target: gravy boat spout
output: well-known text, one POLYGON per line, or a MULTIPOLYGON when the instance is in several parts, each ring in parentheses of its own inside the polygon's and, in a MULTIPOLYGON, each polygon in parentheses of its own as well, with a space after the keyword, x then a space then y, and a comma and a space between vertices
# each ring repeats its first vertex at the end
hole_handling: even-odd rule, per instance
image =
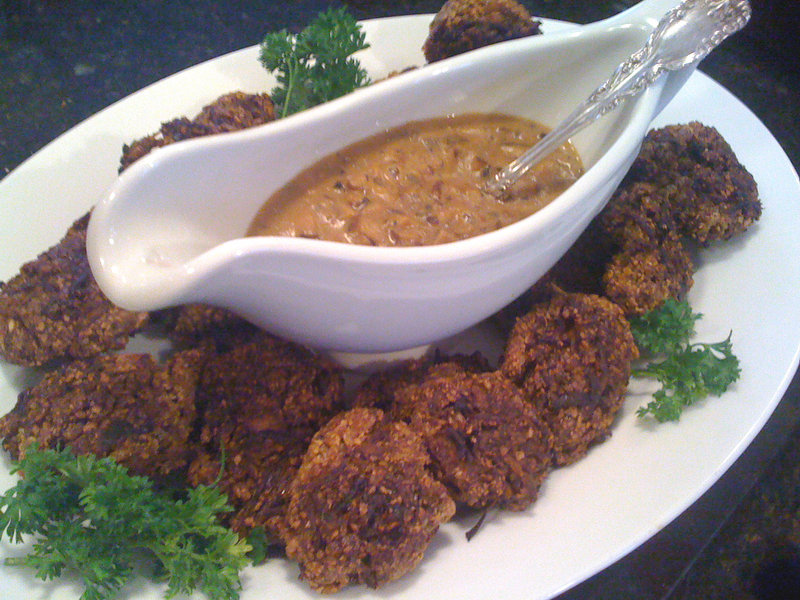
MULTIPOLYGON (((572 138, 586 168, 585 174, 557 199, 538 212, 508 227, 465 240, 434 246, 394 248, 361 246, 290 237, 242 237, 262 202, 298 172, 332 152, 365 137, 409 121, 470 112, 501 112, 533 119, 553 127, 646 40, 656 23, 679 0, 648 0, 606 21, 486 47, 388 79, 313 109, 253 129, 186 141, 156 150, 127 168, 93 211, 86 243, 91 266, 100 287, 117 305, 134 310, 153 310, 196 301, 227 308, 272 332, 316 348, 348 352, 390 352, 440 340, 468 328, 512 301, 551 267, 602 208, 633 161, 652 119, 685 81, 694 65, 665 76, 637 97, 604 117, 572 138)), ((371 39, 367 21, 368 42, 380 48, 381 39, 371 39)))

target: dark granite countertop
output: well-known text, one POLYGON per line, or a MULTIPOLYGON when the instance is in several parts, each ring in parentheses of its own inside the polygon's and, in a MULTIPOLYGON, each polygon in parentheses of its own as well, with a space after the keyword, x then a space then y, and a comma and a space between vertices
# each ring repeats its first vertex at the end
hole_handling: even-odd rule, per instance
MULTIPOLYGON (((314 0, 291 2, 252 1, 114 0, 0 0, 0 177, 7 173, 52 139, 109 104, 176 71, 227 52, 259 42, 266 30, 303 24, 330 3, 314 0)), ((721 480, 685 513, 632 554, 562 596, 560 600, 641 599, 800 599, 800 386, 800 378, 796 375, 777 410, 757 438, 721 480)), ((796 167, 800 164, 800 72, 796 66, 800 12, 790 0, 751 0, 755 14, 746 30, 725 43, 702 64, 701 69, 741 99, 769 128, 796 167)), ((585 23, 609 16, 635 3, 631 0, 529 0, 522 2, 536 15, 585 23)), ((436 12, 443 1, 394 1, 352 0, 345 3, 358 18, 436 12)))

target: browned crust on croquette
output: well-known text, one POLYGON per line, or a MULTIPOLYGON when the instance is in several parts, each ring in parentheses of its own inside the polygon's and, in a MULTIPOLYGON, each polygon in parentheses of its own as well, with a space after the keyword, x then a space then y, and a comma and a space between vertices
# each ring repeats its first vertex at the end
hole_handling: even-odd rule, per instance
POLYGON ((157 148, 188 139, 219 133, 235 131, 266 123, 275 119, 274 107, 271 99, 267 93, 253 94, 238 91, 223 95, 204 107, 194 118, 181 117, 162 123, 159 131, 124 145, 119 170, 124 170, 137 160, 157 148))
POLYGON ((426 468, 429 458, 418 436, 406 424, 387 421, 379 409, 355 408, 334 418, 314 437, 291 488, 291 501, 281 530, 287 555, 300 563, 302 576, 314 590, 331 593, 349 584, 362 583, 376 588, 407 573, 422 559, 424 552, 440 525, 452 517, 456 508, 443 486, 432 478, 426 468))
POLYGON ((503 41, 540 34, 540 22, 533 20, 526 8, 514 0, 447 0, 430 25, 429 34, 423 46, 423 51, 428 62, 434 62, 484 46, 503 41))
POLYGON ((195 390, 202 360, 198 351, 189 351, 175 356, 164 365, 160 365, 148 354, 109 355, 90 360, 75 361, 45 375, 41 382, 21 393, 14 409, 0 420, 0 434, 3 438, 3 447, 15 458, 19 458, 32 443, 51 449, 69 447, 77 454, 91 454, 102 457, 109 456, 135 473, 158 479, 186 466, 190 451, 190 438, 195 416, 195 390))
POLYGON ((87 213, 72 225, 59 243, 21 267, 20 273, 5 283, 0 283, 0 357, 12 363, 25 366, 41 366, 53 361, 86 358, 124 347, 132 335, 144 327, 149 317, 147 313, 126 311, 112 304, 103 294, 92 275, 86 252, 86 234, 89 218, 87 213))
POLYGON ((639 355, 629 325, 621 309, 607 299, 595 295, 562 293, 555 296, 549 301, 535 306, 528 314, 518 319, 506 343, 499 370, 519 386, 536 409, 538 415, 548 424, 554 435, 554 458, 557 465, 570 464, 585 454, 590 445, 607 437, 612 423, 623 402, 629 379, 631 361, 639 355))
POLYGON ((515 510, 524 510, 536 499, 541 485, 551 466, 552 439, 549 429, 537 415, 520 390, 499 372, 484 373, 462 373, 430 378, 420 384, 407 386, 400 392, 393 417, 404 421, 421 436, 432 459, 432 471, 437 479, 445 484, 455 501, 468 507, 480 509, 494 507, 515 510))

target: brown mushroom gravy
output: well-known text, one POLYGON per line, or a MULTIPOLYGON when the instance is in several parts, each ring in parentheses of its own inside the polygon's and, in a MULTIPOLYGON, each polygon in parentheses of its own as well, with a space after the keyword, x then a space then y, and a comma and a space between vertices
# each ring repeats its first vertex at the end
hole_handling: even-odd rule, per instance
POLYGON ((542 125, 527 119, 499 114, 467 114, 407 123, 357 142, 324 158, 302 172, 268 199, 249 226, 248 236, 269 235, 303 237, 365 245, 390 246, 414 246, 446 243, 493 231, 526 217, 540 209, 569 187, 583 172, 582 161, 570 143, 565 145, 532 170, 501 199, 484 190, 487 180, 544 136, 548 130, 542 125))

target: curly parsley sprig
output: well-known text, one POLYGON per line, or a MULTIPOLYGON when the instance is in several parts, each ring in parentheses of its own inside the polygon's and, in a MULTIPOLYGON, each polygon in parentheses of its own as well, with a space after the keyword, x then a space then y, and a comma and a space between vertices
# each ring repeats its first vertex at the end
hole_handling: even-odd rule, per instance
POLYGON ((689 304, 684 301, 668 300, 662 307, 643 316, 631 320, 631 328, 641 352, 655 358, 643 366, 632 370, 632 377, 656 378, 662 387, 653 394, 653 400, 636 411, 640 417, 650 415, 660 422, 678 420, 684 408, 710 395, 720 397, 739 377, 741 371, 738 358, 733 354, 730 333, 725 340, 715 343, 690 343, 689 339, 694 333, 694 324, 703 315, 693 312, 689 304))
POLYGON ((702 318, 702 313, 694 313, 688 302, 669 298, 657 309, 640 316, 630 319, 631 329, 640 352, 652 355, 669 354, 677 351, 684 347, 695 332, 695 322, 702 318))
POLYGON ((0 497, 0 536, 4 533, 14 542, 22 542, 26 536, 33 536, 34 543, 28 556, 5 558, 6 564, 33 568, 37 577, 46 580, 57 578, 64 572, 76 573, 82 580, 85 588, 81 600, 110 600, 134 575, 136 567, 146 558, 153 564, 153 578, 167 583, 166 597, 170 598, 199 589, 210 598, 228 600, 238 599, 241 586, 238 572, 251 561, 246 556, 251 547, 219 522, 218 515, 230 510, 226 497, 216 487, 198 486, 177 499, 165 491, 156 490, 148 478, 131 475, 112 459, 75 455, 68 450, 42 450, 32 446, 12 470, 24 474, 17 484, 0 497))
POLYGON ((285 29, 266 34, 260 48, 260 59, 265 68, 274 73, 279 84, 271 92, 272 101, 280 107, 280 116, 284 117, 341 96, 369 83, 367 73, 351 55, 370 46, 365 42, 365 34, 358 23, 344 8, 328 10, 322 13, 295 37, 285 29))

